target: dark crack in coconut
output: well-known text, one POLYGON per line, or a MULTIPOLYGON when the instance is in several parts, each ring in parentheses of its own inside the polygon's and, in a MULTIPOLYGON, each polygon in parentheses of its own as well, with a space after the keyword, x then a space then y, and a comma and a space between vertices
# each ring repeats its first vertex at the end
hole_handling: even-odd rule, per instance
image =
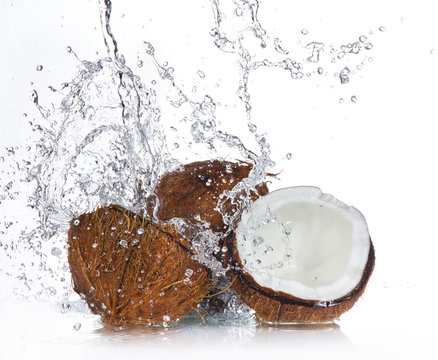
POLYGON ((121 207, 111 205, 80 216, 72 220, 68 235, 68 259, 72 275, 74 290, 85 299, 93 313, 101 315, 104 323, 111 326, 120 326, 132 324, 161 325, 167 326, 173 323, 195 308, 210 290, 211 284, 208 270, 192 258, 194 254, 190 243, 179 235, 170 225, 157 225, 121 207))
POLYGON ((375 260, 374 249, 364 217, 358 210, 339 201, 332 196, 321 192, 319 188, 302 186, 277 190, 257 200, 243 215, 230 244, 235 268, 233 275, 237 277, 232 285, 243 301, 253 309, 262 321, 274 323, 313 323, 330 322, 351 308, 362 294, 373 270, 375 260))

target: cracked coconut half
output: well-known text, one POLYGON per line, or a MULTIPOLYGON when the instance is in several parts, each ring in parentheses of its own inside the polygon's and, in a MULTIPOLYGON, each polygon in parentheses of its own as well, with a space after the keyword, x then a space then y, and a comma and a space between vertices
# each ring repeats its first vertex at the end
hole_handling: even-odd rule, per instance
POLYGON ((196 309, 197 305, 211 289, 210 271, 193 258, 196 253, 189 241, 180 236, 170 224, 155 224, 148 220, 119 206, 111 205, 86 214, 83 214, 72 220, 68 235, 68 262, 71 270, 74 290, 87 302, 92 312, 101 316, 104 323, 110 326, 141 325, 158 325, 167 326, 175 323, 189 312, 196 309))
POLYGON ((255 201, 252 207, 244 212, 230 245, 233 254, 236 278, 234 288, 248 305, 253 308, 260 319, 267 322, 316 323, 332 321, 351 308, 363 292, 374 267, 374 251, 365 219, 358 210, 343 203, 315 187, 300 186, 277 190, 255 201))

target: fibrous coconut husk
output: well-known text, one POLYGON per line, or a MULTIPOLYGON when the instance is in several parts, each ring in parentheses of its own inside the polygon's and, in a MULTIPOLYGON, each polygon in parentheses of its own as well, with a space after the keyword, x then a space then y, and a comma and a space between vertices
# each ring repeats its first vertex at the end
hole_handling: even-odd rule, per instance
POLYGON ((234 265, 235 269, 230 274, 236 277, 232 285, 233 289, 238 293, 242 301, 250 307, 256 312, 256 316, 262 321, 270 323, 318 323, 331 322, 347 311, 353 306, 363 293, 374 268, 375 260, 375 254, 372 242, 370 240, 370 248, 367 262, 360 282, 351 292, 341 298, 330 301, 323 301, 305 300, 297 298, 289 294, 275 291, 271 289, 259 286, 251 276, 243 271, 241 262, 236 250, 235 237, 231 242, 230 246, 233 250, 234 265))
MULTIPOLYGON (((175 218, 181 218, 186 220, 184 227, 184 235, 190 239, 194 239, 207 230, 220 234, 213 247, 217 249, 209 255, 213 265, 215 258, 218 265, 211 266, 221 274, 222 269, 228 269, 231 260, 228 248, 228 240, 232 235, 229 231, 236 223, 224 223, 223 214, 228 216, 238 214, 242 211, 242 202, 232 202, 231 198, 223 202, 220 198, 224 192, 232 190, 237 184, 249 176, 252 165, 245 162, 233 162, 218 160, 205 160, 184 165, 181 169, 165 174, 161 177, 155 189, 155 195, 147 198, 147 213, 149 218, 155 217, 160 221, 168 221, 175 218), (219 203, 223 204, 221 210, 217 209, 219 203)), ((262 183, 249 192, 250 197, 252 201, 268 193, 267 183, 262 183)), ((223 291, 219 288, 213 287, 210 296, 223 291)), ((248 194, 235 194, 234 200, 240 195, 247 196, 248 194)), ((209 300, 214 302, 214 296, 209 300)), ((233 218, 238 220, 238 215, 233 218)))
POLYGON ((210 290, 211 284, 208 270, 192 258, 194 253, 190 243, 179 235, 170 225, 157 225, 119 206, 110 205, 90 213, 81 215, 72 220, 68 236, 68 259, 72 275, 74 290, 85 299, 93 313, 101 315, 104 323, 114 326, 133 324, 162 325, 167 326, 181 318, 195 307, 210 290))
MULTIPOLYGON (((229 227, 224 223, 222 215, 216 208, 219 200, 219 196, 227 190, 231 190, 238 183, 248 176, 252 168, 250 164, 243 162, 236 163, 217 160, 195 162, 185 165, 179 170, 168 173, 161 177, 155 191, 156 197, 160 201, 156 214, 157 218, 163 222, 175 218, 185 218, 194 223, 205 222, 209 223, 212 231, 226 233, 229 227)), ((265 183, 256 187, 256 191, 251 192, 252 201, 269 192, 265 183)), ((224 204, 222 211, 226 214, 231 214, 238 210, 236 205, 229 201, 224 204)), ((154 197, 150 197, 148 203, 148 215, 152 216, 156 201, 154 197)))
MULTIPOLYGON (((154 212, 159 221, 167 221, 177 217, 187 220, 184 230, 184 236, 193 239, 207 229, 222 235, 217 238, 216 251, 213 255, 222 265, 226 269, 230 260, 227 248, 230 227, 235 224, 225 224, 222 213, 228 215, 238 213, 242 210, 242 204, 228 199, 224 201, 221 210, 216 209, 223 193, 232 189, 241 181, 249 176, 252 165, 245 162, 234 162, 215 160, 208 160, 186 164, 180 169, 163 175, 155 189, 155 195, 148 198, 147 202, 148 206, 147 211, 148 217, 153 218, 154 212), (158 201, 158 207, 155 209, 158 201)), ((249 192, 252 201, 268 193, 268 186, 264 183, 249 192)))

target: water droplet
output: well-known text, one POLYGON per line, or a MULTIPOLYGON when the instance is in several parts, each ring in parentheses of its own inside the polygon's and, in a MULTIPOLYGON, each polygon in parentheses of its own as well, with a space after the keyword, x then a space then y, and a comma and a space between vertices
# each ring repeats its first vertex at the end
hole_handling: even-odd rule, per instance
POLYGON ((31 93, 31 97, 33 102, 36 104, 38 104, 38 94, 36 90, 33 90, 31 93))
POLYGON ((146 53, 150 55, 154 55, 154 50, 155 52, 154 48, 151 43, 145 41, 144 44, 146 53))
POLYGON ((292 155, 289 151, 286 155, 286 159, 289 160, 293 159, 292 158, 292 155))
POLYGON ((66 49, 67 52, 70 53, 72 52, 72 48, 69 46, 67 46, 66 49))
POLYGON ((312 42, 308 44, 307 43, 306 48, 311 49, 312 53, 311 54, 307 59, 308 62, 312 62, 315 63, 319 62, 321 53, 324 51, 324 43, 316 42, 312 42))
POLYGON ((320 74, 323 74, 324 71, 322 67, 318 67, 317 71, 319 75, 320 74))
POLYGON ((282 223, 283 232, 286 236, 290 236, 292 231, 292 223, 289 221, 284 222, 286 223, 282 223))
POLYGON ((143 61, 142 60, 138 60, 137 62, 137 66, 140 68, 143 67, 143 61))
POLYGON ((163 321, 165 322, 169 322, 170 321, 170 317, 166 315, 163 316, 163 321))
POLYGON ((41 65, 37 65, 36 70, 38 71, 42 71, 43 70, 43 66, 41 65))
POLYGON ((193 270, 191 269, 186 269, 185 274, 186 277, 188 277, 192 276, 193 272, 193 270))
POLYGON ((340 104, 344 103, 344 98, 340 98, 339 101, 340 104))
POLYGON ((264 252, 265 255, 268 254, 274 250, 272 246, 268 245, 266 245, 264 252))
POLYGON ((365 42, 364 47, 366 50, 371 50, 373 48, 373 44, 371 43, 366 43, 365 42))
POLYGON ((280 40, 279 38, 275 38, 274 41, 275 50, 279 53, 281 54, 288 55, 289 53, 289 51, 282 48, 281 43, 280 45, 280 40))
POLYGON ((354 95, 352 97, 351 95, 351 100, 353 103, 357 103, 358 101, 357 97, 354 95))
POLYGON ((308 30, 306 29, 302 29, 301 32, 301 34, 306 35, 308 34, 308 30))
POLYGON ((340 80, 341 84, 344 84, 348 83, 350 79, 349 78, 350 71, 348 67, 344 67, 341 71, 339 75, 340 80))
POLYGON ((63 313, 63 314, 67 312, 71 309, 71 305, 68 303, 62 303, 61 306, 61 313, 63 313))
POLYGON ((54 246, 51 250, 51 254, 54 256, 58 256, 57 257, 61 255, 62 253, 62 252, 59 248, 55 247, 54 246))
POLYGON ((183 283, 187 285, 191 285, 192 284, 190 279, 189 278, 185 278, 183 281, 183 283))
POLYGON ((196 72, 198 76, 202 79, 206 78, 205 77, 205 73, 203 71, 199 70, 196 72))
POLYGON ((367 38, 365 35, 362 35, 359 37, 359 41, 363 43, 364 42, 368 39, 367 38))
POLYGON ((271 212, 271 210, 272 209, 268 208, 266 210, 265 216, 261 221, 263 225, 268 225, 276 222, 277 220, 277 218, 275 214, 271 212))
POLYGON ((75 226, 78 226, 80 223, 79 219, 75 219, 73 223, 75 226))
POLYGON ((384 26, 380 26, 379 29, 379 31, 384 32, 386 31, 386 28, 384 26))
POLYGON ((144 229, 143 228, 139 228, 137 231, 138 236, 139 235, 142 235, 144 233, 144 229))
POLYGON ((253 238, 253 246, 259 246, 264 242, 264 238, 261 236, 257 236, 253 238))
POLYGON ((79 331, 81 328, 81 324, 82 323, 78 322, 73 325, 73 329, 76 331, 79 331))
POLYGON ((128 248, 128 243, 124 240, 120 240, 119 243, 122 247, 127 248, 128 248))

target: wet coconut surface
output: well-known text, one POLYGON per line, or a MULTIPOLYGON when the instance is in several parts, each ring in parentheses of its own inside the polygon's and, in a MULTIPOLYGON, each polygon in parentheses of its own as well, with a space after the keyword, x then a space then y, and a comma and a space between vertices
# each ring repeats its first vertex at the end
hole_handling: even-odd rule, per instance
MULTIPOLYGON (((237 99, 243 102, 247 128, 255 153, 237 136, 221 129, 221 121, 216 115, 217 103, 207 94, 199 101, 191 99, 173 76, 174 69, 160 60, 152 43, 144 41, 145 50, 161 80, 161 87, 155 91, 156 79, 147 84, 130 68, 120 50, 111 26, 112 1, 105 1, 100 8, 100 17, 107 56, 96 61, 81 61, 70 46, 65 49, 79 60, 80 66, 76 79, 62 85, 60 107, 49 109, 41 105, 38 91, 32 91, 32 101, 42 117, 48 122, 49 128, 31 124, 40 135, 36 165, 27 164, 28 180, 37 184, 32 200, 43 224, 35 231, 39 236, 23 235, 23 239, 31 241, 35 238, 60 240, 68 227, 67 262, 61 265, 64 272, 69 268, 72 273, 72 287, 107 324, 118 325, 139 323, 152 325, 172 323, 192 310, 197 310, 204 298, 208 298, 206 312, 227 313, 232 302, 236 312, 246 305, 247 317, 253 317, 251 301, 242 301, 231 288, 241 281, 232 271, 237 258, 228 245, 242 213, 254 200, 268 193, 269 171, 275 164, 271 157, 271 145, 253 122, 248 87, 249 74, 261 67, 280 67, 289 72, 293 79, 301 79, 304 75, 302 66, 288 57, 281 61, 259 63, 252 59, 245 47, 230 46, 237 40, 226 39, 226 26, 219 15, 215 17, 217 28, 211 33, 219 50, 238 54, 241 73, 237 99), (186 271, 192 271, 192 262, 209 273, 214 286, 204 284, 205 276, 186 294, 177 287, 186 271), (129 221, 126 229, 119 228, 124 222, 111 214, 118 209, 95 204, 121 203, 124 218, 147 223, 138 239, 129 221), (220 159, 190 162, 178 155, 188 151, 199 158, 203 155, 213 155, 220 159), (175 109, 182 121, 168 124, 169 104, 175 109), (229 157, 243 160, 231 162, 216 155, 223 151, 229 157), (176 291, 166 301, 162 291, 176 291), (170 138, 177 142, 173 143, 174 152, 170 152, 170 138), (142 214, 145 219, 139 220, 135 214, 142 214), (88 224, 81 224, 81 216, 88 224), (172 268, 175 274, 167 274, 172 268), (125 213, 125 208, 134 212, 125 213)), ((255 37, 263 49, 266 44, 263 29, 255 17, 251 17, 255 37)), ((258 2, 248 5, 244 16, 252 14, 258 7, 258 2)), ((61 259, 64 254, 58 246, 53 246, 51 254, 61 259)), ((287 57, 288 51, 282 51, 278 41, 274 41, 274 50, 287 57)), ((41 268, 53 274, 52 265, 43 263, 41 268)), ((219 4, 213 3, 213 13, 221 15, 219 4)), ((72 289, 62 283, 64 293, 68 295, 72 289)), ((49 287, 48 293, 56 294, 56 287, 49 287)), ((40 247, 33 247, 37 256, 41 255, 40 247)), ((198 75, 202 80, 206 74, 197 70, 198 75)), ((347 82, 348 73, 344 70, 343 81, 347 82)), ((37 72, 45 68, 37 65, 37 72)))
MULTIPOLYGON (((321 2, 306 4, 240 2, 200 4, 179 2, 146 3, 113 1, 110 19, 105 23, 105 10, 109 2, 96 3, 59 1, 56 5, 45 0, 34 3, 11 2, 0 5, 1 46, 4 51, 2 62, 0 154, 0 319, 0 358, 119 358, 128 356, 175 357, 280 357, 286 353, 305 358, 428 358, 433 354, 435 313, 430 306, 416 306, 412 316, 406 315, 406 304, 418 304, 419 293, 434 299, 434 259, 437 251, 434 233, 437 178, 432 166, 436 149, 433 99, 437 82, 435 34, 436 22, 430 4, 391 6, 373 0, 355 11, 321 2), (243 160, 254 165, 254 174, 249 174, 251 188, 264 182, 262 171, 280 173, 278 182, 273 180, 269 190, 296 184, 314 184, 360 208, 367 217, 376 247, 377 265, 364 295, 355 306, 335 322, 341 327, 322 332, 315 328, 258 325, 254 311, 240 304, 226 291, 210 299, 221 312, 203 315, 208 326, 203 326, 198 313, 174 326, 112 330, 73 289, 66 245, 71 220, 114 202, 140 215, 147 206, 135 197, 139 182, 147 200, 162 175, 203 159, 243 160), (108 28, 118 42, 117 57, 108 28)), ((217 292, 226 288, 237 277, 231 277, 229 283, 219 285, 217 292)))
POLYGON ((266 184, 258 185, 254 189, 246 188, 239 194, 235 194, 233 198, 226 199, 225 194, 230 192, 239 183, 247 178, 252 168, 252 164, 215 160, 211 161, 200 161, 184 165, 181 170, 168 173, 161 177, 155 191, 155 195, 148 201, 150 205, 149 216, 155 215, 159 220, 166 221, 176 218, 188 219, 193 223, 205 223, 212 231, 227 234, 230 226, 235 226, 236 224, 226 224, 223 222, 242 210, 243 202, 236 200, 239 196, 243 199, 248 198, 253 200, 269 192, 266 184), (155 206, 158 206, 155 214, 155 206))
MULTIPOLYGON (((31 162, 24 162, 25 183, 35 183, 35 188, 28 200, 38 215, 40 223, 33 231, 21 231, 22 244, 32 249, 32 256, 42 259, 39 268, 43 276, 32 279, 19 275, 28 289, 37 280, 49 297, 62 293, 67 300, 74 290, 85 300, 93 312, 100 315, 104 323, 118 325, 139 323, 152 325, 172 323, 192 310, 198 310, 204 298, 211 307, 205 312, 237 313, 244 308, 249 319, 254 315, 250 302, 241 300, 232 289, 233 283, 239 283, 237 276, 231 273, 235 259, 228 245, 242 213, 256 199, 267 194, 271 175, 270 169, 275 166, 267 136, 253 123, 249 89, 249 75, 263 67, 283 68, 295 81, 304 77, 304 68, 299 62, 292 60, 276 39, 271 49, 285 58, 277 61, 258 62, 256 54, 250 55, 243 42, 239 47, 219 15, 228 8, 221 9, 219 4, 212 3, 216 28, 211 33, 215 46, 225 53, 234 53, 239 59, 239 76, 237 101, 241 108, 246 132, 238 136, 224 126, 225 118, 217 109, 222 105, 207 94, 200 99, 190 96, 174 76, 175 69, 161 59, 152 42, 144 41, 144 51, 157 78, 147 82, 130 67, 117 42, 111 26, 113 3, 105 0, 99 9, 106 56, 93 61, 81 60, 70 45, 65 50, 77 59, 79 66, 76 77, 59 88, 49 87, 59 98, 59 106, 45 107, 37 89, 30 94, 33 105, 46 125, 30 122, 31 129, 36 135, 36 153, 31 162), (187 293, 175 285, 187 280, 186 272, 193 271, 191 263, 206 271, 214 284, 208 295, 211 284, 205 285, 206 276, 201 277, 187 293), (51 286, 44 284, 44 277, 61 278, 51 286), (190 162, 191 158, 209 158, 218 159, 190 162), (143 235, 130 226, 143 226, 143 235), (49 243, 51 257, 46 261, 46 254, 49 243), (121 204, 121 209, 104 204, 121 204), (72 287, 65 279, 72 276, 72 287), (162 295, 173 290, 172 297, 162 295)), ((239 30, 233 34, 254 37, 264 49, 268 39, 255 14, 259 4, 246 2, 239 13, 251 22, 252 34, 239 30)), ((5 188, 12 199, 16 195, 8 184, 5 188)), ((19 267, 35 266, 35 262, 30 259, 19 267)), ((205 79, 205 73, 200 70, 196 72, 200 79, 205 79)), ((35 71, 42 72, 46 66, 38 65, 35 71)), ((138 72, 146 64, 137 62, 138 72)), ((17 148, 6 149, 13 156, 17 148)), ((366 47, 359 44, 356 49, 365 51, 366 47)), ((289 161, 292 155, 288 152, 285 157, 289 161)), ((349 75, 344 71, 344 83, 349 75)), ((142 76, 150 77, 150 71, 142 76)))
POLYGON ((156 325, 169 326, 178 321, 189 312, 195 310, 197 305, 212 288, 208 270, 193 259, 193 250, 189 242, 184 239, 169 225, 157 225, 118 206, 111 205, 80 216, 72 220, 68 236, 68 258, 72 276, 74 289, 87 303, 93 313, 100 315, 106 324, 112 326, 139 325, 156 325))

